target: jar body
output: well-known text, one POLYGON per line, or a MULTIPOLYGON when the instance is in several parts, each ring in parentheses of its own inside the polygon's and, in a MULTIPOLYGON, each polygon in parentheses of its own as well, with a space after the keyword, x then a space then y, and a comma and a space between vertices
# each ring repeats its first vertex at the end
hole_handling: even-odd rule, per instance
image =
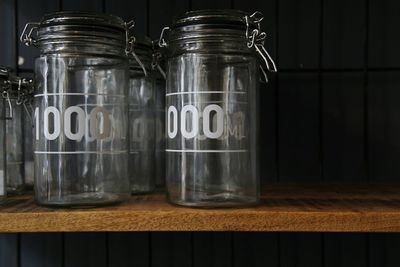
POLYGON ((155 94, 153 77, 150 75, 146 77, 140 71, 132 74, 129 81, 129 136, 130 140, 129 163, 130 182, 132 194, 139 194, 152 192, 155 188, 155 166, 156 162, 155 153, 155 94))
POLYGON ((32 120, 28 117, 23 117, 24 145, 23 143, 24 149, 24 189, 28 191, 32 191, 34 186, 34 165, 33 142, 33 124, 32 120))
POLYGON ((161 190, 165 188, 165 126, 165 85, 166 87, 165 79, 160 76, 155 79, 155 162, 156 166, 155 171, 155 180, 156 188, 161 190))
POLYGON ((6 196, 6 160, 7 159, 6 152, 6 144, 5 139, 6 141, 6 123, 5 116, 6 118, 5 104, 5 100, 2 98, 0 101, 0 202, 4 200, 5 200, 6 196))
POLYGON ((43 54, 36 60, 35 69, 37 92, 35 96, 34 159, 36 200, 39 204, 61 206, 94 206, 118 203, 125 199, 129 194, 129 177, 127 171, 128 145, 127 138, 127 98, 128 66, 126 60, 118 57, 107 57, 71 54, 43 54))
POLYGON ((7 194, 12 195, 19 194, 23 193, 25 188, 24 175, 24 155, 23 151, 24 147, 23 122, 23 111, 22 105, 17 105, 15 99, 12 99, 11 102, 13 113, 12 118, 6 120, 6 134, 7 156, 7 173, 6 177, 7 190, 7 194))
POLYGON ((216 53, 184 53, 170 58, 168 62, 168 69, 166 93, 167 140, 166 145, 166 173, 168 197, 172 203, 189 206, 208 207, 219 207, 240 206, 256 204, 259 200, 259 180, 257 162, 257 144, 258 122, 257 106, 258 68, 257 61, 253 54, 225 54, 221 51, 216 53))

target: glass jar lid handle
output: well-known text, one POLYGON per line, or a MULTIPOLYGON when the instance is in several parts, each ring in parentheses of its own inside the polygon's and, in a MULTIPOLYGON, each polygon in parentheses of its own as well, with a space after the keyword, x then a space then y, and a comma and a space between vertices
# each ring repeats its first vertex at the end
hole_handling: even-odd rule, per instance
MULTIPOLYGON (((256 11, 251 16, 245 16, 246 28, 246 33, 247 45, 249 49, 254 47, 257 52, 260 56, 265 64, 267 71, 272 72, 277 72, 277 68, 274 61, 264 46, 264 41, 267 35, 261 29, 260 23, 264 18, 261 12, 256 11), (256 24, 258 27, 250 31, 249 21, 250 21, 256 24)), ((261 72, 262 72, 266 82, 268 82, 267 74, 263 67, 260 65, 261 72)))
POLYGON ((34 31, 37 30, 37 29, 40 24, 41 23, 32 22, 28 22, 25 26, 19 40, 27 46, 35 45, 36 41, 37 40, 32 37, 34 31))
POLYGON ((160 47, 159 43, 160 44, 159 40, 156 40, 152 41, 152 50, 153 48, 152 62, 151 67, 152 65, 152 70, 157 69, 163 78, 166 79, 166 74, 162 67, 161 67, 159 63, 162 57, 162 55, 156 48, 157 44, 160 47))
POLYGON ((158 44, 161 48, 163 47, 167 47, 168 45, 168 44, 165 39, 164 37, 166 34, 166 32, 170 31, 170 27, 164 27, 161 32, 160 37, 158 43, 158 44))
POLYGON ((133 57, 142 69, 145 76, 147 77, 147 71, 144 65, 134 51, 134 44, 136 40, 136 39, 132 33, 129 31, 134 28, 135 24, 136 23, 132 20, 130 21, 125 23, 126 33, 126 45, 125 52, 127 56, 132 55, 133 57))

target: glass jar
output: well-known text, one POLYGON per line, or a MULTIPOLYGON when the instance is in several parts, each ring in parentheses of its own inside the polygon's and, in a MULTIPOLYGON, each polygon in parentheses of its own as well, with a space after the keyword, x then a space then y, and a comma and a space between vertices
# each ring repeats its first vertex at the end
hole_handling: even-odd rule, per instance
POLYGON ((258 144, 258 108, 257 101, 259 77, 259 55, 268 67, 273 63, 263 46, 265 35, 260 28, 260 13, 249 14, 234 10, 205 10, 188 12, 182 16, 175 19, 171 28, 164 28, 160 38, 160 45, 166 47, 168 59, 166 95, 167 121, 166 164, 166 173, 168 198, 172 203, 189 206, 204 207, 223 207, 253 205, 259 202, 259 182, 257 148, 258 144), (165 30, 169 30, 168 38, 164 40, 165 30))
POLYGON ((121 18, 110 15, 103 15, 84 12, 57 12, 43 17, 40 23, 28 24, 20 39, 27 45, 34 45, 40 49, 40 55, 35 62, 35 80, 36 86, 34 124, 34 148, 35 193, 37 202, 42 205, 61 206, 84 206, 88 207, 118 203, 129 196, 129 180, 127 164, 128 154, 127 128, 128 122, 127 111, 128 65, 126 54, 130 24, 125 23, 121 18), (32 36, 35 31, 36 37, 32 36))
POLYGON ((155 153, 155 101, 154 78, 151 71, 152 57, 153 56, 151 39, 146 38, 136 38, 134 45, 134 49, 135 53, 131 55, 130 60, 129 98, 129 126, 130 148, 129 165, 131 189, 132 194, 148 193, 154 191, 155 185, 155 166, 156 162, 155 153))
POLYGON ((161 52, 155 44, 153 44, 153 63, 152 65, 154 81, 155 99, 155 173, 155 183, 156 189, 161 190, 165 189, 165 121, 165 105, 166 75, 164 71, 165 67, 165 62, 162 56, 161 52))
POLYGON ((7 99, 10 103, 10 113, 6 123, 6 135, 7 157, 7 173, 6 177, 7 191, 7 195, 20 194, 26 191, 29 186, 25 174, 25 164, 24 155, 25 141, 24 124, 25 120, 32 121, 27 117, 31 116, 27 106, 28 102, 32 100, 33 96, 33 84, 32 80, 18 77, 14 75, 10 75, 9 80, 9 89, 7 92, 7 99))
POLYGON ((5 103, 7 92, 9 85, 8 79, 9 75, 9 69, 0 66, 0 91, 3 97, 0 98, 0 202, 4 200, 6 196, 6 172, 7 174, 6 167, 6 144, 5 140, 6 126, 6 103, 5 103))

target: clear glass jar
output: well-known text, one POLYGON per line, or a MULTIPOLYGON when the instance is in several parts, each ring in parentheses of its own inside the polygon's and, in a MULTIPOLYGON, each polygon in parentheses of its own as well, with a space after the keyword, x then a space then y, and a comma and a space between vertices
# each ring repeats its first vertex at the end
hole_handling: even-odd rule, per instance
POLYGON ((7 115, 6 126, 6 162, 7 176, 6 174, 7 193, 8 195, 21 194, 27 189, 27 184, 25 179, 24 148, 24 123, 25 117, 31 115, 26 113, 28 110, 26 103, 28 100, 32 99, 33 85, 32 80, 21 78, 11 74, 8 79, 8 88, 3 94, 9 106, 9 114, 7 115))
POLYGON ((166 162, 166 172, 168 199, 173 203, 181 205, 203 207, 223 207, 253 205, 259 202, 259 182, 257 150, 258 140, 258 108, 257 101, 259 77, 258 51, 263 48, 263 40, 266 34, 261 32, 259 13, 251 15, 240 11, 230 10, 207 10, 189 12, 173 21, 167 40, 163 39, 164 29, 159 44, 167 47, 168 59, 166 95, 167 123, 166 162))
POLYGON ((165 103, 166 81, 166 75, 164 71, 165 67, 165 63, 162 57, 162 53, 156 47, 153 52, 153 62, 152 67, 153 71, 155 96, 155 166, 155 183, 156 189, 161 190, 165 190, 165 140, 165 103))
POLYGON ((135 55, 132 55, 130 59, 129 99, 129 126, 130 148, 129 165, 131 190, 132 194, 148 193, 154 191, 155 187, 155 166, 156 162, 155 153, 155 93, 153 72, 151 74, 152 52, 152 43, 150 39, 146 38, 136 38, 134 46, 135 55))
POLYGON ((6 140, 5 136, 6 130, 6 98, 3 96, 6 96, 5 92, 8 90, 9 86, 8 80, 9 74, 9 69, 2 67, 0 67, 0 91, 3 97, 0 98, 0 202, 6 198, 6 172, 7 174, 6 167, 6 144, 5 140, 6 140))
POLYGON ((12 117, 6 120, 6 134, 7 156, 7 176, 6 174, 7 193, 8 195, 19 194, 23 193, 25 188, 24 177, 24 155, 23 150, 24 146, 23 143, 23 126, 22 124, 24 112, 22 106, 16 104, 17 99, 11 99, 12 111, 12 117))
POLYGON ((128 123, 127 110, 128 64, 126 57, 128 26, 121 18, 109 15, 102 15, 83 12, 58 12, 44 16, 40 23, 32 24, 34 31, 25 29, 28 34, 23 33, 22 40, 28 45, 34 45, 40 48, 40 54, 35 63, 35 81, 36 85, 34 126, 34 144, 35 192, 36 199, 39 204, 57 206, 85 206, 89 207, 119 203, 129 195, 129 180, 127 164, 128 154, 127 128, 128 123), (37 37, 33 38, 31 33, 37 31, 37 37))

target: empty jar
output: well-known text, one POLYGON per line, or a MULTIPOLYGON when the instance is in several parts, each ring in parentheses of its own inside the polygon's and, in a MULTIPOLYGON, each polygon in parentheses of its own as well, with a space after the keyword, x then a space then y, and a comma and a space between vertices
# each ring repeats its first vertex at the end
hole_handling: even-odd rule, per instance
POLYGON ((161 53, 157 47, 155 47, 153 53, 153 62, 152 67, 153 71, 155 96, 155 165, 155 184, 157 189, 162 190, 165 188, 165 94, 166 86, 165 67, 165 63, 161 53))
POLYGON ((0 98, 0 201, 4 200, 6 196, 6 144, 5 140, 6 124, 6 92, 9 87, 8 79, 9 75, 9 69, 2 67, 0 67, 0 91, 3 97, 0 98))
POLYGON ((34 140, 35 195, 38 204, 57 206, 84 206, 88 207, 118 203, 129 196, 129 177, 127 171, 128 145, 127 137, 128 123, 127 111, 128 65, 126 54, 130 26, 117 16, 77 12, 58 12, 44 16, 39 23, 28 24, 20 38, 27 46, 32 45, 40 48, 40 56, 35 60, 36 95, 35 93, 34 140))
POLYGON ((151 40, 147 38, 136 38, 134 45, 134 54, 131 54, 130 59, 129 99, 129 127, 130 147, 129 166, 131 189, 132 194, 136 194, 152 192, 155 187, 156 159, 155 156, 155 101, 154 78, 152 71, 153 48, 151 40))
POLYGON ((25 168, 25 161, 24 157, 25 153, 24 149, 25 147, 25 121, 32 123, 30 117, 33 115, 30 108, 28 111, 28 103, 33 99, 33 84, 32 80, 21 78, 14 75, 10 75, 9 80, 9 88, 6 94, 7 102, 10 101, 10 111, 6 123, 6 134, 7 156, 7 173, 6 177, 7 190, 7 194, 11 195, 14 194, 21 194, 29 187, 27 179, 26 181, 25 168))
POLYGON ((265 33, 260 30, 261 13, 250 14, 234 10, 206 10, 188 12, 175 20, 170 28, 164 28, 160 40, 160 45, 165 47, 168 58, 166 97, 167 136, 166 149, 166 173, 168 198, 172 203, 189 206, 206 207, 223 207, 253 205, 259 202, 259 182, 257 149, 258 143, 258 106, 257 102, 260 62, 272 69, 274 65, 263 45, 265 33))

